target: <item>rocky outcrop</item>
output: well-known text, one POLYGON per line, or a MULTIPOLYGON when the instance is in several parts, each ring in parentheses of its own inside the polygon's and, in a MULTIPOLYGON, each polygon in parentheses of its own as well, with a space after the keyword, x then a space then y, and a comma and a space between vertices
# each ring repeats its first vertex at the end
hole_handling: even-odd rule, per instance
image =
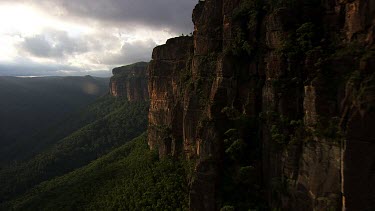
POLYGON ((149 65, 148 69, 149 73, 149 87, 150 99, 149 120, 148 135, 149 145, 151 149, 158 148, 161 156, 170 154, 177 155, 182 152, 183 140, 183 133, 182 129, 184 108, 183 96, 185 93, 185 89, 189 82, 191 76, 190 71, 191 55, 193 51, 193 39, 187 36, 168 40, 166 44, 155 48, 152 55, 152 60, 149 65))
POLYGON ((110 95, 117 97, 122 97, 126 98, 130 101, 147 101, 149 98, 147 85, 148 81, 147 70, 148 63, 144 62, 141 62, 129 65, 115 68, 113 70, 113 76, 110 81, 110 95))
POLYGON ((375 4, 367 0, 339 1, 334 0, 272 1, 230 0, 208 0, 199 2, 193 12, 194 36, 170 39, 167 44, 154 49, 153 58, 149 66, 149 90, 151 98, 148 141, 151 148, 158 148, 160 156, 183 156, 193 164, 193 173, 189 179, 190 189, 190 210, 216 210, 226 205, 234 206, 240 210, 270 208, 280 208, 284 210, 375 210, 375 179, 374 132, 374 79, 375 52, 374 48, 375 4))

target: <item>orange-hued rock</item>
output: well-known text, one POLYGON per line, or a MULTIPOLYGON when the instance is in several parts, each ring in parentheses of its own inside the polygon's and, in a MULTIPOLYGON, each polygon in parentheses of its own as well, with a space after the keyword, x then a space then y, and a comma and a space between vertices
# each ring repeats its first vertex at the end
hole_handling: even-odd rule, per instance
MULTIPOLYGON (((159 150, 159 156, 182 156, 193 163, 193 175, 189 179, 190 191, 189 210, 217 210, 221 208, 223 177, 228 150, 225 142, 228 138, 226 132, 235 129, 239 131, 238 137, 248 145, 246 165, 250 165, 259 173, 252 175, 253 181, 259 188, 258 193, 270 208, 280 208, 284 210, 375 210, 375 176, 374 172, 375 158, 374 116, 375 97, 374 86, 375 55, 374 50, 375 2, 366 0, 327 0, 323 1, 307 0, 289 2, 236 0, 206 0, 198 3, 193 12, 194 37, 181 37, 172 39, 154 49, 153 58, 148 68, 150 101, 148 140, 150 148, 159 150), (266 2, 259 6, 251 2, 266 2), (243 118, 247 124, 238 124, 243 118)), ((239 160, 234 169, 242 167, 239 160)))
POLYGON ((117 97, 123 97, 128 99, 128 101, 147 101, 149 98, 148 94, 147 81, 148 81, 147 70, 148 63, 144 62, 135 63, 135 64, 114 68, 113 71, 113 76, 110 81, 110 95, 117 97))
POLYGON ((158 147, 161 156, 171 154, 176 155, 182 151, 182 133, 181 129, 182 125, 184 109, 183 104, 183 98, 185 86, 188 82, 183 80, 184 75, 190 75, 190 65, 191 61, 190 56, 193 50, 193 42, 192 37, 185 36, 168 40, 166 44, 156 47, 153 52, 151 61, 148 68, 149 74, 149 82, 148 84, 150 96, 149 125, 148 132, 148 142, 151 149, 158 147))

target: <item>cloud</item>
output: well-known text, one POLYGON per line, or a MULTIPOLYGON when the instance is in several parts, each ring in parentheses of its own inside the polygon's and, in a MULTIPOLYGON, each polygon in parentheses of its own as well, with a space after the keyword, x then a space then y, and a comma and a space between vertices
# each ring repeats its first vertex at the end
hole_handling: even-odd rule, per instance
POLYGON ((141 61, 147 61, 151 59, 152 50, 155 46, 163 43, 169 38, 182 33, 188 33, 192 31, 191 12, 198 0, 95 0, 81 0, 77 1, 67 0, 51 0, 47 1, 33 0, 0 0, 0 14, 3 26, 0 30, 0 44, 4 48, 0 48, 0 75, 64 75, 68 74, 75 75, 84 75, 91 71, 97 75, 101 70, 102 74, 106 74, 114 67, 141 61))
POLYGON ((43 33, 29 37, 25 37, 23 42, 20 42, 19 49, 31 55, 36 57, 47 58, 51 58, 64 57, 68 55, 79 53, 83 53, 88 51, 88 43, 80 38, 75 38, 69 37, 67 32, 63 31, 54 30, 50 30, 52 29, 41 32, 43 33))
POLYGON ((151 60, 151 56, 153 48, 157 45, 153 40, 149 39, 149 40, 142 41, 144 40, 139 40, 131 43, 127 42, 124 43, 121 48, 120 51, 112 54, 108 54, 104 56, 102 61, 104 64, 115 65, 129 64, 141 61, 145 61, 147 62, 151 60))
POLYGON ((98 31, 88 35, 73 37, 69 36, 67 32, 48 29, 43 31, 39 34, 27 37, 23 37, 23 40, 18 43, 19 56, 10 62, 0 62, 0 75, 10 75, 14 76, 33 75, 37 76, 44 75, 82 75, 109 76, 111 69, 117 66, 129 64, 141 61, 150 61, 152 50, 157 44, 154 40, 150 39, 146 40, 134 40, 129 41, 125 38, 111 34, 102 31, 98 31))
POLYGON ((193 28, 191 18, 192 10, 199 0, 115 0, 98 0, 94 1, 90 0, 82 0, 78 1, 66 0, 61 0, 41 1, 34 1, 36 6, 47 8, 53 8, 60 15, 77 18, 86 18, 113 25, 121 25, 126 24, 147 26, 153 28, 162 28, 178 34, 191 32, 193 28))
POLYGON ((63 31, 47 30, 30 37, 25 37, 23 41, 19 43, 19 48, 20 53, 35 57, 59 60, 61 62, 72 62, 73 59, 79 60, 81 63, 86 61, 87 64, 96 65, 120 65, 133 63, 141 61, 150 61, 153 48, 158 44, 153 39, 129 41, 124 38, 99 31, 92 34, 73 38, 68 36, 68 33, 63 31))
POLYGON ((55 76, 78 75, 91 75, 96 76, 107 77, 111 75, 109 70, 92 71, 76 66, 67 65, 52 63, 39 63, 23 58, 19 58, 12 62, 4 62, 0 63, 0 76, 55 76))

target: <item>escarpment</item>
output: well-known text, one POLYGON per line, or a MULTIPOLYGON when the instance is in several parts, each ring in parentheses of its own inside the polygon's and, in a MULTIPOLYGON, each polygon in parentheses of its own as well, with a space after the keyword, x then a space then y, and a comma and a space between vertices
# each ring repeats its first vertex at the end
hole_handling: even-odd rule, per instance
POLYGON ((184 108, 184 104, 183 100, 187 85, 191 79, 190 68, 191 59, 190 57, 193 51, 193 39, 187 36, 168 40, 166 44, 155 48, 152 55, 152 60, 149 65, 149 85, 150 101, 149 120, 148 135, 149 145, 151 149, 158 148, 159 152, 161 156, 171 154, 176 156, 183 151, 183 133, 182 129, 184 108))
POLYGON ((117 97, 123 97, 128 99, 128 101, 146 101, 149 99, 147 82, 148 84, 147 68, 148 62, 140 62, 133 64, 129 65, 115 68, 113 70, 113 76, 110 81, 110 95, 117 97))
POLYGON ((284 210, 375 210, 375 137, 374 126, 375 76, 374 72, 375 64, 375 2, 365 0, 343 1, 330 0, 274 1, 232 0, 208 0, 199 2, 193 12, 194 32, 193 37, 182 37, 171 39, 165 45, 154 48, 153 59, 148 67, 150 102, 148 140, 150 148, 159 150, 160 157, 169 155, 182 157, 194 164, 190 181, 190 210, 216 210, 228 205, 240 210, 269 208, 280 208, 284 210))

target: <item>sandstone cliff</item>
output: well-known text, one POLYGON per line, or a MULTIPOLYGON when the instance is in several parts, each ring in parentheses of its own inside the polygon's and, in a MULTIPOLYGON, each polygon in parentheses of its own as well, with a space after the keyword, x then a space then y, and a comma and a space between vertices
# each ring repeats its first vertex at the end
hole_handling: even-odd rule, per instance
POLYGON ((216 210, 226 205, 234 206, 238 209, 261 208, 265 206, 287 210, 375 210, 375 134, 374 130, 375 72, 375 2, 366 0, 305 0, 299 1, 207 0, 199 2, 193 12, 194 36, 170 39, 165 45, 154 48, 153 59, 149 66, 149 89, 151 103, 149 117, 148 141, 150 148, 158 148, 160 157, 168 155, 182 156, 193 163, 193 173, 190 179, 190 210, 216 210))
POLYGON ((118 97, 122 97, 126 98, 130 101, 145 101, 149 99, 148 93, 147 82, 148 84, 147 67, 148 63, 144 62, 140 62, 135 64, 114 68, 113 71, 113 76, 110 81, 110 92, 112 96, 118 97))

